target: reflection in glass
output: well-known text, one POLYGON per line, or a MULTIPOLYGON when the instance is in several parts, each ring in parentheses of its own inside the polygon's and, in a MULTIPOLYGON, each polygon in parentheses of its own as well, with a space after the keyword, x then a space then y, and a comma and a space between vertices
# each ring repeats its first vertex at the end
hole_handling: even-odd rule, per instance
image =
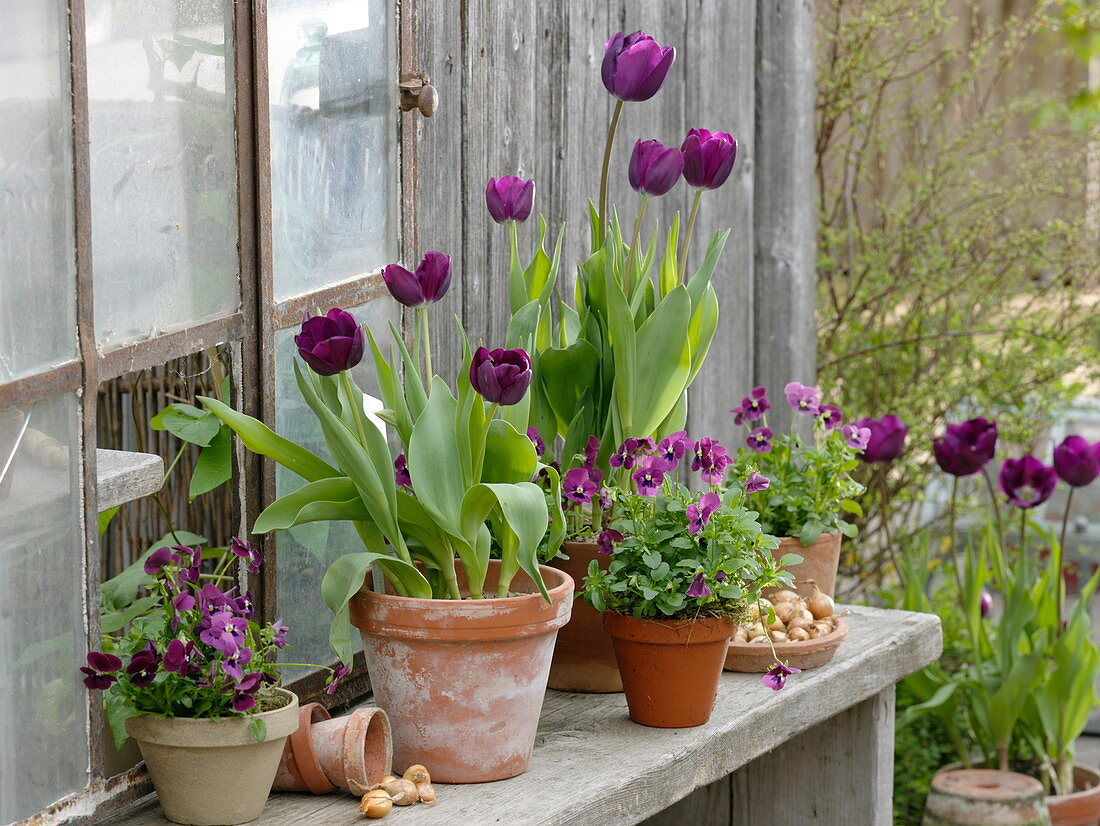
POLYGON ((393 37, 391 29, 395 9, 392 0, 270 0, 268 43, 270 78, 272 213, 275 293, 280 300, 378 269, 393 258, 396 247, 395 205, 397 102, 393 37))
MULTIPOLYGON (((362 542, 349 522, 316 522, 298 526, 277 535, 278 603, 282 619, 292 629, 288 637, 294 647, 286 655, 293 662, 329 663, 334 659, 328 640, 332 615, 321 598, 320 585, 329 564, 343 555, 363 550, 362 542)), ((292 363, 298 357, 293 337, 297 329, 279 331, 275 338, 276 406, 276 432, 331 461, 317 419, 302 398, 296 383, 292 363)), ((368 326, 381 343, 389 340, 388 322, 399 323, 398 305, 387 296, 348 310, 361 322, 368 326)), ((368 396, 379 396, 370 352, 352 372, 356 382, 368 396)), ((295 474, 279 466, 276 475, 277 496, 281 496, 298 488, 305 482, 295 474)), ((287 678, 302 677, 301 669, 294 669, 287 678)))
POLYGON ((0 558, 0 718, 0 822, 6 823, 26 817, 85 787, 88 762, 86 730, 87 693, 77 670, 86 654, 83 612, 83 551, 80 491, 79 418, 76 396, 68 395, 23 409, 0 411, 0 558))
POLYGON ((87 30, 91 155, 95 327, 99 347, 107 349, 234 312, 239 306, 237 267, 237 206, 233 115, 232 0, 87 0, 87 30))
POLYGON ((0 4, 0 27, 11 35, 0 41, 0 187, 0 383, 61 363, 76 356, 74 255, 73 250, 71 128, 67 42, 62 34, 67 31, 64 2, 37 1, 0 4))

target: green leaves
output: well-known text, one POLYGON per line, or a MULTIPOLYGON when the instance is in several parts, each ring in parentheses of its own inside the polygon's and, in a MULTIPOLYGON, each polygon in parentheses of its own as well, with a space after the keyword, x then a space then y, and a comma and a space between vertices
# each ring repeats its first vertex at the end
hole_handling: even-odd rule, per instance
POLYGON ((150 420, 150 426, 153 430, 168 431, 183 441, 204 447, 208 446, 221 429, 221 423, 216 415, 210 410, 203 410, 189 404, 178 403, 169 405, 150 420))

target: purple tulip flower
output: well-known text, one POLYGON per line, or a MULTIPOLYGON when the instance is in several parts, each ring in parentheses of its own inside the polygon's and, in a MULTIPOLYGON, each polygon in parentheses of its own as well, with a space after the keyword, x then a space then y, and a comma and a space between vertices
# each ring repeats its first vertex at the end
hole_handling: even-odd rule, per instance
POLYGON ((988 588, 983 587, 980 593, 979 606, 981 618, 987 617, 992 609, 992 595, 988 588))
POLYGON ((236 682, 240 682, 244 675, 243 668, 251 662, 253 655, 253 651, 249 648, 245 647, 226 652, 221 664, 222 669, 224 673, 236 682))
POLYGON ((635 144, 629 163, 628 174, 631 187, 637 192, 652 196, 660 196, 668 192, 678 181, 683 170, 684 162, 683 154, 678 148, 665 146, 657 140, 638 140, 635 144))
POLYGON ((414 273, 397 264, 390 264, 383 269, 383 279, 391 295, 400 303, 407 307, 416 307, 426 303, 435 303, 445 296, 451 283, 451 257, 435 250, 425 254, 414 273))
POLYGON ((393 463, 394 469, 395 483, 401 487, 412 488, 412 484, 411 475, 407 466, 407 458, 403 452, 397 456, 393 463))
POLYGON ((1054 468, 1060 478, 1073 487, 1083 487, 1092 483, 1100 474, 1100 443, 1091 445, 1080 435, 1069 435, 1053 451, 1054 468))
POLYGON ((704 572, 699 572, 693 579, 686 591, 687 597, 700 598, 709 597, 712 593, 711 589, 706 585, 704 572))
POLYGON ((944 436, 934 440, 933 447, 936 460, 941 469, 954 476, 966 476, 979 472, 992 458, 996 449, 997 429, 995 424, 983 418, 975 418, 959 424, 948 424, 944 436))
POLYGON ((801 672, 801 669, 795 668, 776 662, 762 678, 762 683, 769 688, 775 691, 781 690, 785 685, 788 676, 801 672))
POLYGON ((470 381, 473 388, 489 402, 504 405, 512 405, 518 403, 527 391, 532 379, 531 360, 524 349, 496 349, 491 351, 484 347, 479 347, 473 356, 470 368, 470 381))
POLYGON ((350 313, 338 308, 333 308, 324 316, 307 316, 294 340, 301 357, 315 373, 325 376, 335 375, 352 368, 360 362, 364 351, 364 339, 363 330, 350 313))
POLYGON ((816 416, 819 412, 821 402, 820 391, 816 388, 803 385, 797 382, 790 382, 784 388, 785 396, 792 411, 806 413, 816 416))
POLYGON ((771 407, 770 403, 766 396, 766 388, 761 385, 752 389, 750 396, 743 397, 740 406, 729 411, 734 415, 734 425, 740 425, 747 421, 756 421, 762 418, 771 407))
POLYGON ((882 463, 889 462, 899 457, 903 452, 908 431, 906 425, 896 415, 887 415, 879 419, 867 417, 855 423, 859 427, 866 427, 872 432, 867 446, 861 456, 864 461, 870 463, 882 463))
POLYGON ((1011 503, 1022 509, 1034 508, 1046 501, 1054 491, 1057 483, 1057 478, 1054 468, 1047 466, 1034 456, 1026 455, 1019 459, 1006 459, 1002 464, 999 476, 1000 488, 1011 503))
POLYGON ((758 472, 754 471, 747 478, 745 484, 746 493, 750 494, 765 490, 770 487, 770 479, 764 476, 758 472))
POLYGON ((689 131, 681 147, 684 157, 684 178, 690 186, 705 189, 715 189, 721 186, 728 178, 734 166, 737 150, 737 141, 727 133, 695 128, 689 131))
MULTIPOLYGON (((838 407, 831 405, 821 405, 819 410, 818 417, 825 426, 827 430, 832 430, 841 425, 843 421, 843 416, 842 412, 838 407)), ((871 434, 868 428, 868 436, 871 434)))
POLYGON ((609 554, 613 552, 615 545, 622 542, 624 538, 620 532, 614 529, 607 528, 600 533, 597 539, 598 553, 609 554))
POLYGON ((250 573, 258 573, 262 563, 261 556, 259 550, 249 542, 237 537, 233 537, 230 546, 232 553, 242 559, 247 561, 247 571, 250 573))
POLYGON ((621 100, 639 102, 652 98, 660 89, 675 58, 675 49, 671 47, 662 47, 649 35, 640 30, 630 34, 617 33, 605 45, 605 53, 601 69, 602 82, 609 93, 621 100))
POLYGON ((847 446, 853 449, 860 451, 864 450, 867 446, 870 440, 871 432, 869 428, 863 427, 856 425, 843 425, 842 432, 847 446))
POLYGON ((647 497, 655 497, 664 481, 665 475, 670 469, 661 457, 652 456, 645 459, 643 463, 637 467, 632 475, 638 494, 647 497))
POLYGON ((87 688, 94 690, 106 690, 117 680, 116 674, 122 667, 122 662, 120 658, 114 655, 94 651, 87 654, 87 666, 79 669, 85 676, 83 680, 87 688))
POLYGON ((694 534, 699 533, 708 523, 711 517, 721 506, 721 499, 715 492, 707 492, 702 496, 697 504, 687 505, 686 514, 689 520, 688 532, 694 534))
POLYGON ((767 427, 758 427, 750 432, 746 440, 747 446, 757 453, 769 452, 771 450, 773 433, 771 429, 767 427))
POLYGON ((597 493, 598 487, 596 483, 591 480, 589 468, 583 467, 574 467, 567 472, 562 483, 562 490, 564 495, 573 502, 584 504, 589 503, 597 493))
POLYGON ((537 456, 541 458, 546 453, 546 446, 537 428, 531 425, 527 430, 527 436, 531 441, 535 448, 537 456))
POLYGON ((131 684, 136 687, 144 687, 150 685, 155 679, 160 659, 157 654, 149 650, 140 650, 133 655, 126 669, 131 684))
POLYGON ((494 221, 501 224, 513 221, 520 223, 526 221, 532 212, 535 182, 514 176, 503 176, 499 178, 489 178, 485 193, 487 207, 494 221))

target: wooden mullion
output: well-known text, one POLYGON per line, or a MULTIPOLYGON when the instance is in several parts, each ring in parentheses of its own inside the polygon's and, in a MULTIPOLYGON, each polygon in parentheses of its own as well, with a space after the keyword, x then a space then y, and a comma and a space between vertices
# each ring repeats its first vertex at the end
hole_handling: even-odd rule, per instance
POLYGON ((307 314, 314 314, 319 310, 324 313, 330 308, 336 306, 347 308, 358 306, 388 294, 380 270, 369 274, 332 285, 282 301, 275 306, 272 316, 272 323, 275 331, 299 326, 307 314))
POLYGON ((230 315, 133 343, 108 352, 99 358, 98 377, 102 381, 143 370, 205 350, 217 344, 231 342, 241 338, 246 324, 243 312, 237 312, 230 315))
POLYGON ((80 360, 74 359, 64 363, 0 385, 0 411, 15 407, 25 406, 69 392, 74 392, 82 387, 83 377, 83 368, 80 360))

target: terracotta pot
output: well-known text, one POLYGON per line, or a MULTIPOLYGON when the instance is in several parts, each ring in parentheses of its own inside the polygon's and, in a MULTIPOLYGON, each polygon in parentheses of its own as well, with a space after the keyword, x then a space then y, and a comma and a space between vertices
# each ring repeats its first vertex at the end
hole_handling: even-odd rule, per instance
MULTIPOLYGON (((602 615, 579 596, 575 598, 569 622, 559 630, 552 661, 548 687, 563 691, 601 693, 621 692, 623 687, 610 637, 604 629, 602 615)), ((566 542, 564 548, 569 560, 558 558, 550 561, 548 565, 569 575, 574 581, 579 592, 592 560, 596 560, 605 570, 611 556, 598 552, 596 542, 566 542)))
POLYGON ((152 715, 141 715, 126 720, 126 731, 137 740, 166 818, 174 822, 196 826, 233 826, 257 819, 261 814, 272 786, 286 739, 299 725, 298 698, 290 692, 278 689, 289 700, 283 707, 257 715, 266 723, 266 740, 257 743, 248 729, 252 716, 216 719, 162 718, 152 715))
POLYGON ((933 779, 922 822, 923 826, 971 826, 976 823, 985 826, 1050 826, 1051 820, 1042 792, 1042 785, 1035 779, 1022 774, 986 769, 960 769, 939 772, 933 779))
MULTIPOLYGON (((530 578, 521 572, 513 581, 510 590, 523 596, 474 600, 416 599, 362 590, 351 601, 351 620, 361 631, 375 699, 389 714, 393 733, 394 767, 400 772, 416 762, 429 767, 433 780, 448 783, 485 782, 515 776, 526 770, 532 751, 557 631, 569 620, 574 587, 572 578, 562 572, 542 565, 540 570, 552 600, 548 605, 530 578)), ((500 562, 491 560, 485 585, 486 593, 495 593, 500 562)), ((466 591, 464 567, 458 562, 459 586, 466 591)))
MULTIPOLYGON (((835 630, 829 634, 812 640, 774 643, 775 653, 780 660, 793 667, 805 670, 822 666, 832 660, 837 649, 847 636, 848 624, 841 618, 835 630)), ((769 670, 776 660, 770 645, 758 643, 741 643, 731 641, 724 665, 725 670, 749 673, 763 673, 769 670)))
MULTIPOLYGON (((790 552, 803 556, 803 562, 788 567, 795 579, 793 590, 806 599, 812 594, 812 586, 806 583, 812 579, 821 591, 831 597, 834 596, 842 536, 840 533, 827 533, 821 535, 816 542, 808 546, 801 546, 797 537, 781 537, 779 547, 772 552, 777 561, 790 552)), ((779 589, 766 589, 765 596, 771 593, 779 589)))
POLYGON ((381 708, 360 708, 348 715, 332 719, 324 707, 316 702, 300 708, 300 726, 287 741, 274 786, 276 791, 307 791, 316 794, 327 794, 340 787, 360 797, 390 772, 392 765, 392 744, 388 717, 381 708))
POLYGON ((1098 826, 1100 822, 1100 773, 1094 768, 1076 763, 1074 767, 1074 785, 1076 790, 1073 794, 1047 796, 1046 800, 1053 826, 1098 826))
POLYGON ((644 725, 665 728, 685 728, 704 724, 709 718, 715 701, 719 679, 734 626, 730 620, 715 618, 680 620, 640 619, 605 611, 603 615, 605 628, 611 636, 618 665, 622 678, 631 720, 644 725))

